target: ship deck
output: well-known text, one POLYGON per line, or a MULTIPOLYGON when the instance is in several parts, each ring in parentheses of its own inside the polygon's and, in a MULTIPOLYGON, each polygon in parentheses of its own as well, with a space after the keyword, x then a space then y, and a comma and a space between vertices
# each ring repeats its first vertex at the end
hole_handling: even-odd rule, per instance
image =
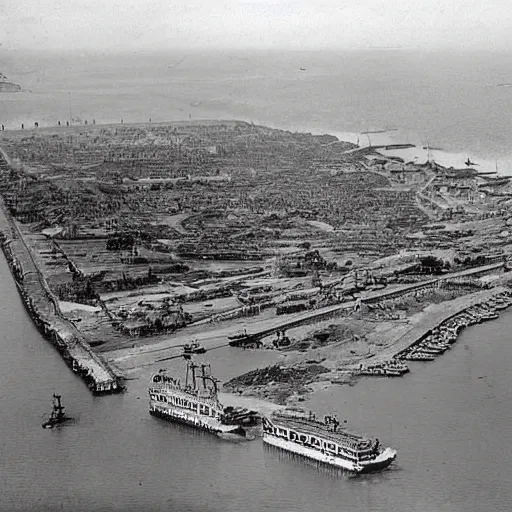
POLYGON ((338 426, 338 430, 335 432, 327 426, 322 423, 313 421, 306 418, 289 417, 284 415, 273 415, 270 420, 278 426, 309 434, 317 435, 322 438, 343 445, 350 445, 356 448, 363 448, 360 444, 372 443, 372 439, 353 433, 343 429, 338 426))

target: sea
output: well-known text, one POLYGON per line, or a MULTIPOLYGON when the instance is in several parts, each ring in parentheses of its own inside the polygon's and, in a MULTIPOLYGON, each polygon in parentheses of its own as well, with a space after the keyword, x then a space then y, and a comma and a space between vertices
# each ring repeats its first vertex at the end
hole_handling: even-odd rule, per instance
MULTIPOLYGON (((129 381, 126 394, 94 398, 34 326, 21 301, 4 257, 0 257, 0 511, 159 511, 196 512, 283 511, 454 512, 507 511, 511 509, 512 439, 512 344, 510 338, 512 312, 504 312, 499 319, 464 330, 453 349, 430 363, 410 363, 411 373, 398 379, 362 379, 354 386, 333 386, 315 391, 303 405, 319 414, 335 413, 354 430, 378 437, 382 443, 398 450, 398 460, 384 472, 356 477, 341 475, 265 447, 260 440, 235 443, 158 420, 148 415, 147 385, 152 370, 143 370, 140 378, 129 381), (43 418, 50 410, 52 393, 61 393, 67 411, 77 422, 56 430, 41 429, 43 418)), ((512 59, 501 53, 443 54, 430 52, 377 50, 356 52, 188 53, 111 55, 105 54, 52 54, 0 53, 0 70, 25 89, 21 94, 0 94, 0 121, 8 130, 30 125, 52 126, 71 118, 100 122, 138 122, 212 118, 239 119, 286 129, 364 137, 363 131, 378 131, 369 138, 440 146, 439 158, 461 158, 459 168, 467 157, 491 168, 511 160, 512 122, 509 118, 512 88, 497 85, 512 82, 512 59)), ((264 353, 227 348, 206 354, 217 377, 224 381, 266 361, 264 353)))
POLYGON ((22 93, 0 94, 0 122, 6 129, 33 128, 36 121, 41 126, 56 126, 59 121, 108 123, 117 122, 160 122, 189 119, 238 119, 283 129, 316 133, 330 133, 361 145, 380 145, 394 142, 416 144, 416 150, 405 152, 405 157, 425 161, 427 144, 432 150, 432 158, 442 164, 462 169, 467 158, 478 164, 477 169, 512 176, 512 62, 511 53, 500 52, 401 50, 307 51, 186 51, 114 53, 90 52, 37 52, 0 50, 0 71, 24 89, 22 93))

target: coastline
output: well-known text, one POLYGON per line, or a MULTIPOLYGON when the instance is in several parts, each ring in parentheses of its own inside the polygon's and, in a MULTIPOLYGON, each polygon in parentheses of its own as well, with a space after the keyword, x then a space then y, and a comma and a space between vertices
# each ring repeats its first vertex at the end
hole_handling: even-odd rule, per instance
MULTIPOLYGON (((475 155, 468 151, 447 151, 443 149, 437 149, 433 144, 430 153, 430 159, 443 167, 461 169, 466 168, 465 161, 470 157, 479 164, 474 168, 481 172, 495 172, 498 165, 498 174, 505 176, 512 176, 512 156, 495 160, 475 155)), ((403 133, 398 129, 391 130, 380 130, 370 134, 371 146, 381 146, 406 143, 415 144, 413 148, 396 149, 388 150, 382 148, 377 150, 386 156, 394 156, 402 158, 406 162, 413 162, 422 163, 427 161, 428 152, 425 148, 428 144, 418 136, 413 137, 403 133)), ((361 144, 361 148, 368 147, 368 140, 366 134, 340 131, 332 131, 331 134, 345 141, 355 143, 359 140, 361 144)), ((311 133, 318 134, 316 131, 311 133)))
POLYGON ((116 123, 122 118, 127 122, 180 120, 184 118, 237 119, 283 129, 319 133, 353 133, 354 137, 346 140, 356 142, 358 131, 363 145, 369 143, 362 132, 371 131, 370 138, 375 145, 385 136, 397 141, 446 148, 446 154, 433 152, 439 163, 460 168, 469 157, 487 171, 494 171, 497 159, 501 173, 509 175, 512 169, 512 154, 507 154, 510 129, 502 112, 510 97, 510 69, 509 59, 503 54, 472 52, 471 56, 438 50, 426 52, 417 48, 385 49, 362 49, 342 50, 266 52, 233 50, 227 52, 174 50, 163 52, 138 49, 134 52, 82 52, 74 59, 69 51, 6 51, 3 71, 24 88, 16 100, 4 97, 2 122, 8 129, 16 126, 53 125, 74 118, 97 120, 98 124, 116 123), (136 69, 140 71, 129 78, 124 73, 125 69, 136 69), (200 68, 209 70, 204 77, 196 72, 200 68), (318 98, 314 105, 308 106, 310 97, 318 98), (180 64, 168 70, 169 61, 180 64), (374 71, 379 78, 372 81, 374 71))
MULTIPOLYGON (((220 111, 204 110, 187 120, 179 115, 167 120, 127 120, 122 123, 118 120, 104 120, 98 119, 94 125, 91 120, 87 124, 75 122, 66 127, 64 120, 61 125, 39 122, 39 126, 35 129, 34 124, 38 119, 24 119, 25 129, 20 129, 21 118, 7 123, 5 132, 23 134, 69 130, 73 132, 79 132, 98 127, 108 128, 125 126, 140 127, 154 126, 198 124, 233 123, 240 122, 248 124, 252 123, 274 129, 298 133, 309 133, 316 136, 325 135, 334 135, 340 142, 359 143, 361 149, 379 146, 410 144, 416 146, 411 148, 385 150, 383 147, 378 150, 385 156, 393 156, 402 158, 406 163, 415 161, 422 163, 427 161, 428 153, 425 148, 428 143, 418 134, 405 133, 398 128, 388 129, 381 129, 360 133, 344 130, 340 127, 307 126, 292 124, 277 124, 269 120, 257 119, 220 111), (9 125, 16 122, 16 128, 9 125)), ((452 167, 459 169, 466 168, 465 161, 469 158, 477 164, 475 168, 481 172, 497 172, 502 176, 512 176, 512 153, 509 157, 491 158, 472 153, 470 149, 466 150, 462 149, 449 151, 437 147, 434 142, 430 151, 430 159, 447 168, 452 167)))
MULTIPOLYGON (((339 361, 339 349, 329 347, 319 348, 308 354, 306 363, 313 369, 315 363, 321 367, 316 373, 304 372, 304 361, 290 365, 296 372, 283 371, 279 363, 235 377, 225 384, 225 388, 233 393, 242 393, 242 396, 252 396, 284 405, 288 404, 295 405, 306 400, 311 393, 318 389, 325 389, 335 385, 354 385, 361 378, 403 377, 409 370, 403 363, 408 353, 417 349, 421 352, 422 344, 446 325, 453 322, 457 323, 461 317, 477 308, 488 308, 497 297, 510 297, 511 291, 509 287, 498 286, 492 289, 480 291, 437 304, 429 305, 404 327, 392 329, 380 336, 378 349, 359 356, 346 357, 339 361), (294 376, 289 381, 284 377, 287 373, 294 376), (403 367, 404 371, 396 372, 397 365, 403 367)), ((383 301, 367 301, 384 308, 387 302, 403 300, 418 290, 405 291, 398 297, 383 297, 383 301)), ((463 327, 483 321, 479 320, 471 323, 459 324, 463 327)), ((499 318, 499 312, 491 307, 491 311, 499 318)), ((501 309, 506 309, 512 304, 511 300, 501 309)), ((426 282, 425 287, 432 286, 426 282)))
POLYGON ((117 393, 123 390, 122 375, 116 371, 99 356, 93 352, 84 336, 66 319, 61 314, 57 299, 52 293, 23 239, 22 235, 14 220, 7 211, 3 198, 0 197, 0 241, 3 254, 7 262, 23 303, 30 317, 43 336, 53 344, 68 366, 83 379, 94 395, 117 393))
MULTIPOLYGON (((107 127, 113 128, 122 127, 131 128, 135 127, 164 126, 191 126, 204 123, 206 125, 243 123, 248 126, 252 125, 244 121, 230 121, 214 119, 201 121, 194 120, 160 123, 117 123, 109 125, 83 125, 67 127, 41 127, 37 129, 15 131, 15 136, 24 136, 28 133, 34 133, 38 132, 49 134, 55 133, 82 132, 101 129, 107 127)), ((340 311, 350 311, 354 304, 348 303, 340 307, 328 307, 325 316, 319 317, 325 312, 321 311, 311 315, 311 320, 306 313, 304 319, 282 324, 278 321, 276 326, 272 326, 268 331, 263 333, 260 337, 267 337, 278 330, 289 329, 301 329, 300 325, 326 320, 333 316, 338 315, 340 311)), ((429 282, 424 282, 417 285, 407 285, 397 289, 371 295, 362 299, 362 304, 373 303, 381 303, 389 300, 393 301, 410 294, 415 294, 424 288, 429 288, 433 284, 429 282)), ((118 355, 125 353, 127 358, 133 361, 135 354, 122 348, 117 350, 114 345, 103 354, 116 364, 124 359, 125 355, 118 355)), ((190 336, 190 330, 186 329, 177 336, 184 337, 190 336)), ((138 348, 136 356, 140 358, 146 351, 138 348)), ((174 349, 176 347, 166 345, 164 341, 162 350, 174 349)), ((156 352, 155 347, 151 347, 147 352, 156 352)), ((315 354, 310 356, 312 360, 318 359, 315 354)), ((498 265, 494 270, 501 269, 503 265, 498 265)), ((481 271, 487 272, 485 265, 481 271)), ((375 151, 373 147, 367 150, 375 151)), ((475 276, 479 269, 475 269, 475 276)), ((149 346, 155 343, 150 341, 149 346)), ((122 344, 127 344, 125 339, 122 344)), ((158 360, 151 363, 157 364, 158 360)), ((160 352, 160 356, 166 355, 160 352)), ((367 149, 362 146, 362 150, 367 149)), ((452 275, 450 277, 458 277, 452 275)), ((147 343, 143 342, 143 346, 147 343)))

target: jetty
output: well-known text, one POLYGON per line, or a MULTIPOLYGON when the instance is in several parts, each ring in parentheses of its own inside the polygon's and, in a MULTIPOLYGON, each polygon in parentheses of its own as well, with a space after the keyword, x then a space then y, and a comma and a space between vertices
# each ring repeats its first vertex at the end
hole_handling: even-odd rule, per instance
POLYGON ((401 377, 410 371, 404 361, 432 361, 445 352, 456 342, 460 331, 464 328, 481 322, 498 318, 500 310, 506 309, 512 305, 512 289, 499 286, 489 290, 481 291, 445 302, 442 308, 433 307, 431 311, 426 311, 425 316, 419 324, 410 326, 408 330, 388 341, 388 347, 377 354, 366 358, 364 363, 352 364, 345 367, 342 371, 334 372, 330 379, 331 383, 338 384, 344 384, 350 382, 355 376, 401 377))
POLYGON ((16 221, 10 217, 2 198, 0 198, 0 239, 2 249, 9 265, 24 304, 29 314, 40 331, 56 348, 73 371, 80 375, 94 394, 102 394, 115 393, 122 390, 122 375, 108 364, 99 356, 93 352, 84 337, 69 320, 65 319, 61 314, 58 301, 49 288, 42 273, 38 268, 30 249, 25 242, 16 221))

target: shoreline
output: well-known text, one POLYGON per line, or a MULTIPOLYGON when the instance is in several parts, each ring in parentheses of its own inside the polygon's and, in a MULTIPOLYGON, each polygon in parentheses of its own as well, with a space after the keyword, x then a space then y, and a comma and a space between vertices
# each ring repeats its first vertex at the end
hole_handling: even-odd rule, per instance
MULTIPOLYGON (((29 133, 34 134, 39 131, 43 134, 78 132, 82 133, 96 130, 124 128, 128 130, 139 127, 165 126, 169 127, 178 126, 186 127, 200 125, 214 126, 220 124, 234 126, 244 124, 248 129, 252 126, 260 128, 268 128, 261 125, 253 125, 245 121, 213 119, 209 120, 195 120, 155 123, 118 123, 105 125, 97 124, 92 124, 72 126, 62 126, 44 127, 28 130, 17 130, 13 136, 24 136, 29 133)), ((311 311, 295 317, 278 317, 273 320, 273 325, 266 329, 261 329, 259 333, 247 337, 258 342, 261 338, 266 338, 277 331, 299 329, 302 325, 312 323, 316 324, 342 312, 348 311, 349 317, 354 304, 346 302, 345 303, 328 306, 323 310, 311 311)), ((437 278, 423 281, 416 284, 401 285, 397 288, 375 293, 362 297, 360 302, 364 305, 379 304, 388 301, 394 301, 406 296, 417 294, 423 289, 435 287, 444 278, 437 278)), ((128 348, 125 358, 130 359, 153 352, 165 351, 174 348, 166 345, 160 336, 155 340, 141 339, 140 343, 135 337, 129 344, 138 345, 138 349, 131 354, 128 348), (162 345, 161 349, 155 349, 154 343, 162 345), (152 347, 148 350, 139 349, 142 347, 152 347)), ((479 267, 468 271, 466 270, 449 274, 448 278, 457 279, 459 273, 465 277, 475 277, 480 273, 486 273, 490 270, 501 271, 504 265, 500 264, 479 267)), ((101 353, 117 366, 116 355, 119 361, 123 359, 118 357, 126 349, 114 347, 117 342, 113 342, 113 346, 104 351, 100 349, 93 353, 101 353)), ((343 153, 355 153, 359 151, 363 153, 376 152, 382 149, 382 146, 378 147, 373 146, 369 148, 362 147, 348 150, 343 153)), ((183 332, 167 337, 180 338, 189 336, 189 331, 186 327, 183 332)), ((149 364, 155 364, 166 359, 161 358, 149 364)), ((127 345, 128 339, 122 339, 122 345, 127 345)), ((223 330, 228 331, 236 326, 232 325, 223 330)), ((118 389, 117 377, 113 380, 117 383, 114 389, 118 389)), ((212 333, 214 340, 216 338, 215 329, 212 333)), ((256 319, 256 323, 263 323, 261 319, 256 319)), ((330 142, 320 145, 329 146, 330 142)), ((310 359, 318 359, 312 355, 310 359)), ((140 365, 135 365, 134 370, 140 365)))
MULTIPOLYGON (((427 150, 423 149, 426 144, 417 133, 413 136, 402 132, 399 128, 385 129, 359 133, 331 128, 313 128, 293 125, 285 126, 266 121, 249 119, 243 116, 221 115, 217 116, 217 112, 212 112, 212 117, 202 117, 187 119, 182 118, 163 121, 129 121, 125 122, 111 121, 99 122, 95 124, 73 123, 66 127, 65 122, 60 126, 51 124, 41 124, 36 128, 34 124, 35 120, 30 120, 24 129, 7 127, 5 131, 0 133, 6 133, 19 135, 26 134, 62 132, 68 130, 75 132, 86 131, 97 128, 133 127, 164 126, 172 125, 183 126, 198 124, 212 125, 222 123, 230 124, 243 123, 249 125, 262 126, 277 130, 295 133, 309 133, 315 136, 330 135, 337 137, 340 142, 348 142, 356 145, 358 141, 360 150, 374 148, 386 157, 393 156, 402 158, 406 162, 417 160, 421 163, 427 161, 427 150), (385 150, 381 146, 411 144, 415 147, 385 150)), ((477 161, 476 170, 483 172, 495 172, 499 161, 502 168, 498 168, 498 173, 502 176, 512 176, 512 155, 506 158, 492 159, 476 155, 470 151, 456 150, 449 151, 433 146, 431 150, 431 160, 446 168, 453 167, 460 170, 466 168, 465 163, 468 157, 477 161)))
POLYGON ((115 370, 91 349, 85 337, 66 319, 61 314, 57 299, 52 293, 31 254, 15 221, 7 211, 3 200, 0 196, 0 241, 3 255, 7 262, 25 308, 35 325, 44 337, 52 343, 68 366, 83 379, 93 394, 97 395, 117 393, 123 390, 121 374, 115 370))
MULTIPOLYGON (((490 307, 495 318, 482 317, 477 320, 460 324, 459 329, 484 321, 488 321, 499 318, 500 309, 508 309, 512 304, 512 291, 510 287, 498 286, 492 289, 477 292, 433 305, 428 306, 419 313, 421 319, 404 331, 397 334, 392 331, 387 336, 392 338, 381 350, 353 361, 348 360, 334 367, 327 351, 323 353, 310 354, 310 360, 294 364, 291 368, 307 370, 309 364, 315 363, 321 365, 328 363, 318 375, 312 374, 310 379, 305 372, 305 382, 300 382, 301 374, 296 375, 298 380, 283 396, 282 389, 274 383, 285 382, 281 378, 281 365, 277 363, 263 368, 254 370, 234 378, 225 384, 225 389, 234 394, 268 400, 280 405, 295 405, 309 399, 309 395, 318 388, 327 388, 333 385, 355 385, 361 377, 402 377, 410 371, 406 364, 408 354, 418 350, 421 354, 421 347, 441 329, 448 324, 459 322, 460 318, 472 311, 490 307), (493 308, 492 303, 497 300, 507 300, 501 308, 493 308)), ((456 343, 457 337, 450 342, 456 343)))

